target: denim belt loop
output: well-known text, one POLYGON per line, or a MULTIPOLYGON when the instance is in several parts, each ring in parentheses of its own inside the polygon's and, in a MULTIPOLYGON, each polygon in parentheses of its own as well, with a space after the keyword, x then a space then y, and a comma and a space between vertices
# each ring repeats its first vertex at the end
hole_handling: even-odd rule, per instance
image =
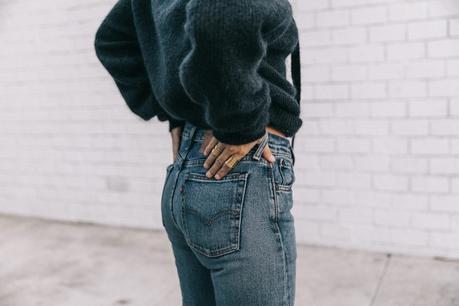
POLYGON ((268 143, 269 139, 269 137, 267 130, 262 140, 259 144, 258 147, 253 156, 253 159, 259 161, 261 157, 265 147, 268 143))

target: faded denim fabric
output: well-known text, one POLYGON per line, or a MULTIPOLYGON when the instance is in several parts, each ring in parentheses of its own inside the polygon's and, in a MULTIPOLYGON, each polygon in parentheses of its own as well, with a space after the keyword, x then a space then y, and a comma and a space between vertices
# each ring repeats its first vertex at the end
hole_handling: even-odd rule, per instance
POLYGON ((176 161, 167 167, 167 173, 162 196, 162 221, 171 244, 178 273, 184 306, 294 306, 297 251, 293 216, 291 210, 293 203, 292 187, 295 180, 293 165, 294 155, 288 139, 269 133, 264 142, 256 146, 221 180, 206 178, 203 164, 206 158, 199 150, 203 140, 205 130, 186 122, 182 135, 182 140, 176 161), (264 145, 268 145, 276 158, 275 165, 269 164, 262 156, 264 145))

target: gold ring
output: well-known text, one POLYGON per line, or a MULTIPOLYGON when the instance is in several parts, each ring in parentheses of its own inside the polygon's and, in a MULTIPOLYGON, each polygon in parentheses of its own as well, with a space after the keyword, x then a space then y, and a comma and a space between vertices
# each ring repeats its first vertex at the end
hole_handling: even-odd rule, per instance
POLYGON ((234 168, 235 164, 236 165, 238 161, 235 157, 234 159, 234 155, 232 156, 231 156, 225 161, 225 165, 227 165, 230 169, 234 168))
POLYGON ((211 154, 215 156, 219 156, 223 151, 224 150, 224 146, 220 146, 222 145, 219 143, 216 144, 218 145, 215 145, 211 152, 211 154))

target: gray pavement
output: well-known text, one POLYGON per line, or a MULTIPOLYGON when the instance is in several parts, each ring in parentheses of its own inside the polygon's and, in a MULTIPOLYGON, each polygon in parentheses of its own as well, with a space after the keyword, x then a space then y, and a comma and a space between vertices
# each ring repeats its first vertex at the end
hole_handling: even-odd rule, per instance
MULTIPOLYGON (((153 306, 159 305, 180 306, 180 293, 173 258, 167 238, 164 232, 46 221, 37 219, 6 216, 0 216, 0 306, 97 306, 120 305, 153 306)), ((295 305, 303 306, 459 306, 459 262, 400 256, 325 248, 298 246, 297 292, 295 305)))

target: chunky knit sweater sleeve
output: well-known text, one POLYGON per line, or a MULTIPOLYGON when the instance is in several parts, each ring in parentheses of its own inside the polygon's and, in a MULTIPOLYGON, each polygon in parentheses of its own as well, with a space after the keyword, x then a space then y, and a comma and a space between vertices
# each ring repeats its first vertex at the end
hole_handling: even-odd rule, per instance
MULTIPOLYGON (((206 111, 206 120, 211 127, 214 135, 219 141, 229 144, 246 144, 263 136, 269 121, 270 94, 268 83, 257 74, 260 64, 267 51, 267 43, 262 34, 266 13, 256 4, 263 2, 259 0, 191 0, 187 5, 185 30, 190 40, 191 49, 180 66, 180 80, 188 95, 197 103, 204 104, 206 111)), ((270 0, 263 0, 269 2, 275 2, 270 0)))
POLYGON ((103 21, 96 33, 94 44, 96 52, 98 58, 113 78, 116 85, 131 111, 143 119, 148 120, 156 116, 159 121, 169 121, 169 130, 177 126, 182 126, 184 122, 172 118, 161 108, 152 91, 144 64, 134 25, 131 4, 132 0, 119 0, 110 11, 103 21))

